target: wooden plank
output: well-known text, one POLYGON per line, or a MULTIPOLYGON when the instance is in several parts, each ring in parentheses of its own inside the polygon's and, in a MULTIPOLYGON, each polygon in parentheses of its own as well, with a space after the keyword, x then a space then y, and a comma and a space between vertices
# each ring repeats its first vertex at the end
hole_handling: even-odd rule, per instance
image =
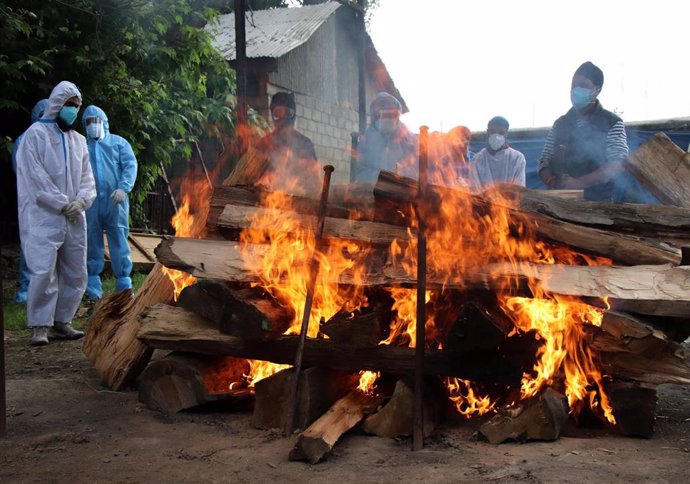
MULTIPOLYGON (((186 352, 264 360, 282 364, 293 364, 299 336, 286 336, 265 340, 248 340, 220 333, 212 323, 186 310, 161 303, 149 309, 141 318, 141 328, 137 336, 150 347, 186 352)), ((329 340, 308 338, 306 342, 304 353, 304 366, 321 366, 348 371, 373 370, 398 374, 411 373, 414 369, 414 348, 381 345, 371 348, 361 348, 348 345, 337 344, 329 340)), ((428 374, 456 376, 477 381, 504 382, 518 383, 524 369, 516 367, 496 352, 485 350, 474 352, 458 352, 430 350, 426 352, 424 372, 428 374)))
MULTIPOLYGON (((238 230, 243 229, 271 230, 276 227, 275 221, 284 220, 288 223, 295 224, 304 229, 315 231, 317 223, 317 217, 313 215, 306 215, 274 209, 233 205, 227 204, 218 219, 217 226, 238 230), (262 219, 266 224, 261 224, 262 219)), ((395 240, 406 244, 410 237, 406 228, 398 226, 374 222, 343 219, 343 218, 326 217, 324 225, 324 238, 329 239, 337 238, 361 242, 377 246, 388 246, 395 240)))
POLYGON ((663 203, 690 208, 690 155, 678 146, 665 134, 660 132, 653 136, 632 153, 624 164, 625 168, 648 190, 663 203))
MULTIPOLYGON (((613 306, 624 305, 628 311, 677 317, 690 316, 690 266, 652 265, 626 266, 581 266, 502 263, 466 268, 464 274, 450 276, 428 273, 428 284, 430 288, 442 288, 464 290, 475 288, 494 288, 515 287, 515 281, 539 280, 546 291, 558 294, 598 298, 609 297, 613 306)), ((241 254, 238 243, 231 241, 216 241, 180 238, 165 238, 156 250, 157 259, 168 267, 184 271, 198 277, 241 282, 259 282, 259 277, 241 254)), ((398 268, 386 266, 372 269, 357 283, 366 286, 402 286, 413 287, 416 282, 415 277, 398 268)), ((355 283, 349 273, 331 275, 339 284, 349 285, 355 283)), ((247 248, 251 258, 260 258, 266 247, 254 245, 247 248)))

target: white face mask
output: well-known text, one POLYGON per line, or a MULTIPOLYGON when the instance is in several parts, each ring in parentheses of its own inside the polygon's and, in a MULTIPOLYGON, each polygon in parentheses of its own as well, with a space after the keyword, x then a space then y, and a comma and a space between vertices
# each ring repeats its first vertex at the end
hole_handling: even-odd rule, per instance
POLYGON ((102 123, 92 123, 86 126, 86 133, 89 138, 94 139, 100 139, 104 137, 104 128, 102 123))
POLYGON ((398 127, 398 118, 382 118, 375 121, 377 126, 377 127, 381 132, 386 133, 392 133, 396 131, 398 127))
POLYGON ((505 144, 506 140, 505 136, 501 135, 497 133, 494 133, 489 136, 488 141, 488 145, 493 151, 497 151, 501 149, 505 144))

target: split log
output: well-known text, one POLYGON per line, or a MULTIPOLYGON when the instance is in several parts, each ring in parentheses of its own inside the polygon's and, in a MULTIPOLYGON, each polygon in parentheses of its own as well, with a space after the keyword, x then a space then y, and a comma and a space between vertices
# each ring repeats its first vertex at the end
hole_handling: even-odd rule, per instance
POLYGON ((90 319, 83 346, 83 352, 107 384, 115 390, 120 390, 133 382, 147 364, 153 350, 136 338, 139 327, 139 317, 148 307, 157 303, 170 303, 173 299, 173 284, 163 270, 163 266, 157 262, 147 277, 137 296, 133 298, 130 290, 106 296, 97 304, 90 319))
POLYGON ((211 280, 201 279, 196 284, 183 288, 176 305, 197 314, 215 323, 221 332, 249 339, 263 338, 272 333, 276 335, 281 334, 288 328, 292 315, 288 309, 278 304, 274 299, 259 288, 247 288, 237 289, 229 287, 227 283, 211 280))
POLYGON ((312 464, 316 464, 329 454, 340 436, 358 424, 379 402, 380 398, 367 396, 358 391, 353 391, 338 401, 320 418, 315 422, 303 433, 299 437, 295 446, 289 454, 289 460, 307 460, 312 464))
POLYGON ((628 159, 624 164, 625 168, 652 194, 663 203, 690 208, 690 155, 678 146, 664 133, 657 133, 638 148, 628 159))
MULTIPOLYGON (((317 217, 313 215, 305 215, 276 209, 238 206, 227 204, 218 219, 217 225, 224 228, 238 230, 246 229, 269 230, 285 230, 276 226, 275 220, 284 220, 288 223, 297 225, 301 228, 314 232, 317 224, 317 217), (260 224, 260 220, 266 220, 265 225, 260 224)), ((406 228, 398 226, 366 221, 350 220, 341 218, 325 217, 323 237, 327 240, 335 238, 355 241, 378 246, 388 247, 394 239, 405 244, 410 237, 406 228)))
MULTIPOLYGON (((184 309, 162 304, 150 308, 141 319, 140 339, 153 348, 214 355, 222 355, 261 360, 284 364, 293 364, 299 336, 284 336, 279 338, 259 341, 246 340, 236 337, 219 333, 212 323, 184 309)), ((414 371, 414 348, 381 345, 371 348, 360 348, 321 339, 307 339, 304 351, 303 366, 320 366, 348 371, 371 370, 405 375, 414 371)), ((427 350, 425 357, 424 373, 429 374, 455 376, 480 382, 484 381, 509 384, 519 382, 522 374, 528 368, 519 367, 502 356, 499 351, 487 351, 457 352, 434 350, 427 350)))
MULTIPOLYGON (((447 278, 429 272, 427 282, 429 288, 440 288, 464 290, 475 288, 492 288, 516 287, 515 281, 537 280, 546 291, 557 294, 598 298, 608 297, 614 309, 636 313, 678 317, 690 317, 690 293, 686 290, 690 285, 690 266, 673 267, 665 265, 621 267, 617 266, 588 266, 546 265, 523 263, 516 265, 504 263, 465 268, 462 275, 447 278)), ((156 249, 158 260, 168 267, 184 271, 197 277, 242 282, 259 282, 258 276, 248 265, 239 250, 238 244, 230 241, 215 241, 179 238, 165 238, 156 249)), ((413 287, 416 283, 416 278, 401 269, 386 266, 377 271, 366 274, 358 284, 366 286, 404 286, 413 287)), ((255 245, 246 248, 251 258, 260 258, 266 247, 255 245)), ((350 273, 340 274, 337 282, 344 285, 355 284, 350 273)))
POLYGON ((665 334, 631 315, 610 311, 605 313, 601 328, 587 328, 594 333, 590 347, 600 355, 604 373, 620 379, 629 380, 651 384, 673 383, 678 384, 690 384, 690 367, 685 363, 683 349, 678 343, 668 340, 665 334))
POLYGON ((480 427, 480 431, 491 444, 498 444, 510 439, 519 441, 534 440, 552 441, 558 439, 564 424, 568 420, 569 410, 567 400, 565 396, 548 387, 539 397, 528 401, 520 403, 519 407, 504 411, 491 418, 480 427))
POLYGON ((215 402, 223 402, 229 405, 246 402, 251 399, 251 391, 246 387, 230 390, 231 383, 241 384, 243 374, 247 369, 246 361, 220 357, 179 353, 172 353, 159 360, 151 362, 142 373, 139 380, 139 401, 146 404, 148 408, 171 415, 183 410, 215 402))
POLYGON ((606 386, 605 390, 610 400, 617 427, 623 436, 649 438, 653 437, 657 399, 656 385, 649 385, 625 382, 614 382, 606 386))
MULTIPOLYGON (((383 437, 393 438, 412 435, 414 418, 414 392, 411 383, 401 378, 396 384, 394 391, 389 401, 377 412, 366 418, 363 425, 363 429, 366 433, 383 437)), ((430 436, 436 426, 439 410, 432 404, 444 400, 435 395, 434 398, 424 397, 423 422, 423 433, 424 437, 430 436)), ((424 385, 425 393, 428 394, 428 385, 424 385)))
MULTIPOLYGON (((527 213, 510 208, 506 208, 515 225, 524 225, 539 238, 573 247, 589 254, 608 257, 619 263, 628 265, 672 263, 679 264, 681 260, 681 249, 653 238, 644 238, 633 235, 616 233, 566 222, 533 212, 527 213)), ((387 172, 381 172, 374 191, 377 201, 385 200, 397 203, 400 211, 405 212, 407 207, 414 201, 417 191, 417 181, 387 172)), ((476 216, 488 212, 488 206, 493 202, 485 198, 445 187, 433 186, 427 189, 428 198, 422 209, 427 212, 429 217, 435 217, 439 210, 441 200, 451 197, 469 197, 476 216)))
MULTIPOLYGON (((328 410, 334 402, 346 395, 357 384, 357 378, 354 374, 321 367, 312 367, 302 371, 300 375, 295 420, 296 429, 305 429, 328 410)), ((252 425, 260 429, 285 428, 286 411, 294 369, 288 368, 255 383, 255 395, 256 399, 252 419, 252 425)))
POLYGON ((355 312, 354 314, 344 311, 339 312, 330 319, 320 326, 320 331, 325 334, 336 343, 361 347, 370 347, 377 346, 385 337, 386 332, 390 324, 391 316, 391 304, 379 304, 372 310, 367 309, 355 312))
POLYGON ((621 232, 630 232, 635 234, 655 237, 661 234, 672 237, 690 238, 690 209, 672 206, 603 202, 564 199, 553 195, 552 191, 535 190, 513 185, 502 185, 497 189, 506 199, 511 201, 520 211, 537 213, 568 222, 621 232))
POLYGON ((259 181, 269 167, 269 156, 266 154, 251 147, 249 147, 242 157, 238 160, 237 164, 233 170, 223 182, 222 185, 226 186, 241 185, 254 185, 259 181))

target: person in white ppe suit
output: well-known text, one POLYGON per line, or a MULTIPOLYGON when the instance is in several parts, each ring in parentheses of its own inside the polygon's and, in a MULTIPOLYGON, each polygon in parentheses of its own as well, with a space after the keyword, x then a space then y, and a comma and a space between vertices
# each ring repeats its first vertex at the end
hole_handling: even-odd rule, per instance
POLYGON ((30 276, 27 304, 27 323, 33 330, 31 344, 38 346, 48 344, 49 339, 79 339, 84 333, 72 328, 71 321, 82 299, 87 281, 86 256, 86 220, 84 211, 91 205, 96 196, 95 185, 85 138, 74 130, 81 101, 81 94, 73 83, 63 80, 53 90, 42 118, 27 130, 17 153, 17 182, 20 235, 22 248, 27 257, 30 276))

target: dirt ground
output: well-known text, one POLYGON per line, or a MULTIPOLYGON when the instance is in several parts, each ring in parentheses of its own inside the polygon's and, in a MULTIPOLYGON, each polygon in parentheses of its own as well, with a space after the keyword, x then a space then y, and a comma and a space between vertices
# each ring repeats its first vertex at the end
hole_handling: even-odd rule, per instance
POLYGON ((479 421, 448 425, 436 430, 421 452, 410 451, 410 439, 385 439, 354 433, 341 439, 328 461, 314 465, 286 460, 294 441, 275 432, 252 429, 250 410, 206 413, 182 413, 170 418, 149 410, 138 403, 136 391, 114 392, 101 385, 99 377, 82 354, 80 342, 59 342, 39 349, 28 346, 28 332, 11 330, 6 335, 8 402, 8 437, 0 440, 0 482, 248 482, 449 482, 482 481, 511 482, 687 482, 690 468, 690 387, 662 386, 659 393, 657 428, 654 438, 646 440, 621 437, 611 430, 570 429, 558 442, 491 445, 475 437, 479 421))

